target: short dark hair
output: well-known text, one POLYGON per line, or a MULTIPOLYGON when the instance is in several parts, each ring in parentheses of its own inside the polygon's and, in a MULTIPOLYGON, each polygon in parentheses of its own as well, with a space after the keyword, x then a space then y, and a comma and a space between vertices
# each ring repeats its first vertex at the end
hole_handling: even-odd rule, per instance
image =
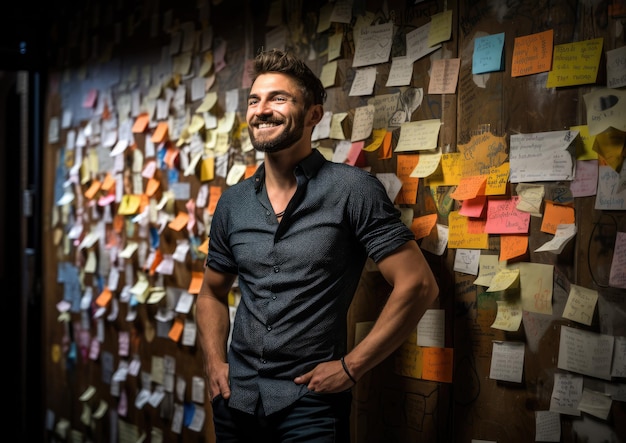
POLYGON ((283 51, 276 49, 270 49, 272 50, 260 51, 254 60, 252 71, 252 82, 260 75, 275 72, 284 74, 293 78, 297 83, 302 91, 305 101, 305 107, 308 108, 314 104, 324 104, 327 94, 325 89, 320 80, 305 63, 305 62, 290 52, 283 51))

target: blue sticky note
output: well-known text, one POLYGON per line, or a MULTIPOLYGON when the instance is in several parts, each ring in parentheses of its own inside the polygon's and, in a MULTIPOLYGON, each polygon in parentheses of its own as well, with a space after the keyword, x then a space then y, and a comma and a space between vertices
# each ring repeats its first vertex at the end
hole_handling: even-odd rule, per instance
POLYGON ((491 35, 476 38, 474 42, 474 50, 472 62, 472 74, 479 74, 503 70, 504 66, 504 61, 503 57, 505 33, 491 35))

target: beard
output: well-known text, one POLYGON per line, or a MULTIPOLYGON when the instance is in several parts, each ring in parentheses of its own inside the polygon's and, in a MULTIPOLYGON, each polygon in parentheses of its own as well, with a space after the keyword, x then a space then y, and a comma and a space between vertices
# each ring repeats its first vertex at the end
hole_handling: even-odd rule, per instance
MULTIPOLYGON (((288 123, 279 134, 273 137, 268 137, 264 136, 259 138, 255 137, 253 129, 249 126, 249 134, 251 143, 258 152, 273 153, 281 151, 288 148, 298 142, 302 137, 304 130, 304 120, 303 115, 299 114, 288 123)), ((284 120, 280 121, 276 119, 271 118, 269 119, 259 119, 254 123, 263 122, 269 122, 284 123, 284 120)))

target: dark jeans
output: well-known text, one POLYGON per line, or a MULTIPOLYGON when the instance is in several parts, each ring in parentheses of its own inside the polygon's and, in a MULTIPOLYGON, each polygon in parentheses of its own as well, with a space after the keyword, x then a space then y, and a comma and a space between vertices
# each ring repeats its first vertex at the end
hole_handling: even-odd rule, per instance
POLYGON ((350 390, 335 394, 318 394, 310 392, 287 408, 269 416, 265 416, 262 406, 258 404, 256 414, 252 415, 228 407, 228 403, 220 395, 213 399, 213 419, 218 443, 248 443, 253 442, 282 443, 350 443, 350 414, 352 395, 350 390))

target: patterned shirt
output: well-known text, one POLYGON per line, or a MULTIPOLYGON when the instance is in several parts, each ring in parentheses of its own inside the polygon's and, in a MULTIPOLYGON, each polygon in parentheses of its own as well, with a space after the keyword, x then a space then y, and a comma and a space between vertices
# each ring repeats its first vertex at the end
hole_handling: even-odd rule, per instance
POLYGON ((380 181, 368 172, 352 166, 327 161, 316 149, 294 169, 298 187, 280 223, 275 216, 264 185, 265 165, 260 165, 255 175, 225 190, 218 202, 211 224, 207 265, 216 270, 237 275, 241 298, 236 312, 228 355, 231 393, 228 406, 253 414, 260 396, 266 415, 287 407, 308 391, 306 385, 296 385, 292 379, 312 369, 319 363, 339 358, 347 352, 347 312, 357 287, 367 256, 377 262, 414 237, 413 232, 404 225, 380 181))

